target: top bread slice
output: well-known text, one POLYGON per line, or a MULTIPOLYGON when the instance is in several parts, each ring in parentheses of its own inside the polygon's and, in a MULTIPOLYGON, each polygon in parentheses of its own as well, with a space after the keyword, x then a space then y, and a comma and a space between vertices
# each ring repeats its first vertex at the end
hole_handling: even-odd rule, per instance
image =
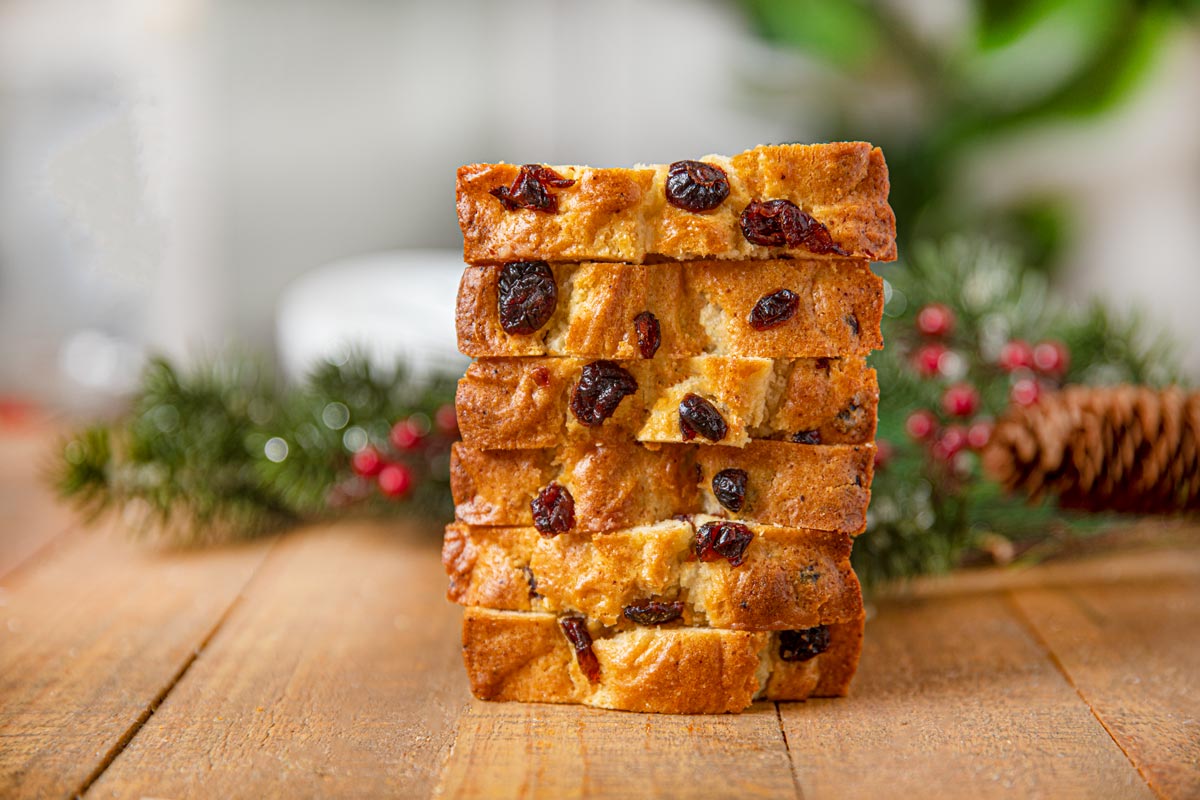
POLYGON ((844 256, 875 261, 895 261, 895 217, 887 202, 889 187, 887 167, 880 150, 860 141, 826 144, 761 146, 732 157, 707 156, 700 160, 723 169, 729 181, 729 195, 712 210, 693 212, 671 205, 666 198, 668 164, 626 169, 555 165, 552 169, 573 184, 545 189, 554 199, 555 209, 510 208, 493 193, 512 186, 522 168, 511 164, 475 164, 459 167, 456 186, 457 212, 464 237, 464 259, 470 264, 493 264, 525 260, 643 262, 658 260, 732 259, 747 260, 813 256, 808 246, 765 246, 749 242, 742 230, 739 217, 752 201, 788 200, 824 226, 844 256))

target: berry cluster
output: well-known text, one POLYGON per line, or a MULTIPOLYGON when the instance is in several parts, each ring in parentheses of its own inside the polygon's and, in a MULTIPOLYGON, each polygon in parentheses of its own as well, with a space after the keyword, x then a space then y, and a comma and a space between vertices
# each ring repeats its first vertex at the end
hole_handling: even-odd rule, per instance
MULTIPOLYGON (((1055 341, 1044 341, 1033 346, 1017 338, 1004 344, 996 359, 968 360, 974 355, 953 349, 951 340, 958 323, 953 310, 941 303, 931 303, 920 308, 915 318, 915 328, 920 342, 912 351, 910 366, 922 379, 947 381, 937 408, 920 408, 910 413, 905 422, 905 431, 911 439, 923 445, 934 462, 948 467, 952 474, 966 474, 967 465, 960 456, 965 452, 980 450, 987 445, 992 433, 992 418, 985 412, 980 390, 966 378, 972 368, 985 372, 998 370, 1008 376, 1008 399, 1015 404, 1028 405, 1036 402, 1044 388, 1056 386, 1065 374, 1069 363, 1069 353, 1064 345, 1055 341)), ((881 439, 877 453, 877 464, 884 465, 891 450, 890 444, 881 439)))
POLYGON ((395 422, 391 427, 384 442, 369 441, 353 453, 349 460, 350 475, 334 487, 331 505, 345 505, 368 498, 374 492, 390 500, 399 500, 411 494, 422 477, 429 472, 430 463, 446 455, 450 445, 458 436, 457 419, 452 405, 444 405, 437 410, 432 420, 425 414, 417 413, 395 422))
POLYGON ((1012 340, 1005 344, 1001 350, 997 366, 1011 376, 1010 398, 1014 403, 1024 406, 1032 405, 1040 398, 1043 388, 1058 388, 1070 362, 1068 349, 1058 341, 1045 341, 1032 346, 1022 340, 1012 340))

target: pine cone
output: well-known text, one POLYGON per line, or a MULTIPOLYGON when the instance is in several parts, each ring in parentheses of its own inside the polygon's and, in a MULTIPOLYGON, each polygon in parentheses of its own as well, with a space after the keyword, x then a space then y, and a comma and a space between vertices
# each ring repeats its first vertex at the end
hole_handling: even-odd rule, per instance
POLYGON ((1105 388, 1070 386, 1029 406, 1012 406, 998 422, 982 458, 986 472, 1010 491, 1023 491, 1036 501, 1047 494, 1056 494, 1062 507, 1096 511, 1147 513, 1200 510, 1200 391, 1189 394, 1176 387, 1158 390, 1133 385, 1105 388))

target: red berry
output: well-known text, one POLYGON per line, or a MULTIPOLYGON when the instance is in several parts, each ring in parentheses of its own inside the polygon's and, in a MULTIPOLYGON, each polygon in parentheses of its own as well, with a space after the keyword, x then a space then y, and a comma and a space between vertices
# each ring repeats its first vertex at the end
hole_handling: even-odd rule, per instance
POLYGON ((1066 348, 1062 343, 1055 341, 1046 341, 1037 344, 1032 351, 1032 365, 1039 371, 1052 376, 1061 376, 1066 370, 1069 363, 1069 354, 1066 348))
POLYGON ((947 389, 942 398, 942 404, 945 411, 952 416, 963 417, 968 417, 974 414, 978 408, 980 399, 979 394, 973 386, 964 383, 954 385, 947 389))
POLYGON ((907 419, 905 425, 906 431, 910 437, 917 441, 926 441, 934 434, 937 428, 937 421, 932 412, 923 409, 912 412, 907 419))
POLYGON ((452 405, 447 404, 439 407, 435 413, 435 423, 439 431, 449 436, 457 435, 458 431, 457 419, 455 409, 452 405))
POLYGON ((356 474, 366 477, 375 476, 380 472, 384 465, 383 459, 375 448, 369 445, 355 452, 351 459, 351 467, 356 474))
POLYGON ((878 470, 884 470, 895 455, 895 449, 891 442, 885 439, 880 438, 876 440, 876 448, 874 462, 875 468, 878 470))
POLYGON ((921 308, 916 317, 916 327, 923 335, 940 337, 945 336, 952 332, 955 324, 955 318, 951 309, 941 303, 932 303, 921 308))
POLYGON ((414 449, 421 441, 423 433, 420 427, 411 419, 398 421, 392 428, 390 434, 390 442, 399 450, 404 451, 414 449))
POLYGON ((1010 394, 1012 401, 1018 405, 1027 406, 1036 403, 1040 396, 1041 392, 1040 386, 1035 379, 1029 378, 1021 378, 1013 384, 1010 394))
POLYGON ((968 445, 967 436, 962 426, 954 425, 945 429, 934 444, 932 450, 935 457, 944 461, 950 461, 968 445))
POLYGON ((922 376, 931 377, 938 374, 941 359, 948 351, 946 347, 937 343, 923 345, 916 353, 914 359, 914 363, 917 370, 922 376))
POLYGON ((401 497, 408 492, 412 485, 412 473, 409 468, 401 464, 388 464, 382 468, 378 476, 378 483, 381 491, 388 497, 395 498, 401 497))
POLYGON ((1024 368, 1031 368, 1034 362, 1033 350, 1028 343, 1022 340, 1011 340, 1002 347, 998 360, 998 364, 1003 371, 1010 372, 1024 368))
POLYGON ((980 450, 984 448, 990 439, 993 427, 991 421, 985 420, 981 420, 970 425, 966 432, 967 443, 969 447, 975 450, 980 450))

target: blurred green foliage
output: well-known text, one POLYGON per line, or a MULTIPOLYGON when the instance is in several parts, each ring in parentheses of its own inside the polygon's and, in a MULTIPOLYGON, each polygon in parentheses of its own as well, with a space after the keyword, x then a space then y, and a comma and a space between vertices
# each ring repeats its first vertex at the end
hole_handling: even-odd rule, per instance
POLYGON ((409 513, 440 521, 453 515, 448 476, 450 434, 434 429, 430 421, 453 402, 454 380, 448 377, 416 380, 401 365, 381 370, 359 353, 339 362, 322 363, 299 385, 279 385, 259 359, 235 353, 184 370, 162 357, 148 361, 129 414, 111 423, 96 423, 67 438, 50 475, 61 496, 93 518, 117 512, 137 531, 157 533, 177 544, 197 544, 254 536, 297 523, 348 514, 385 516, 409 513), (368 446, 411 471, 412 485, 402 498, 388 498, 375 489, 373 477, 354 474, 353 454, 368 446), (419 421, 425 433, 416 444, 399 453, 389 444, 389 432, 398 420, 419 421))
POLYGON ((897 4, 859 0, 740 0, 754 28, 767 42, 801 51, 822 67, 796 80, 827 82, 817 118, 825 120, 821 139, 866 139, 884 148, 892 177, 891 202, 896 211, 901 242, 972 231, 997 236, 1020 248, 1023 264, 1043 267, 1054 262, 1070 222, 1070 210, 1055 206, 1053 198, 1035 198, 1009 209, 990 209, 987 218, 949 195, 966 154, 983 143, 1054 119, 1077 118, 1107 113, 1130 96, 1152 69, 1165 41, 1178 26, 1195 20, 1200 0, 964 0, 957 8, 966 11, 968 34, 953 41, 933 41, 920 34, 907 15, 896 12, 897 4), (915 111, 898 125, 892 115, 863 115, 861 92, 841 90, 847 85, 893 87, 903 81, 915 111))

